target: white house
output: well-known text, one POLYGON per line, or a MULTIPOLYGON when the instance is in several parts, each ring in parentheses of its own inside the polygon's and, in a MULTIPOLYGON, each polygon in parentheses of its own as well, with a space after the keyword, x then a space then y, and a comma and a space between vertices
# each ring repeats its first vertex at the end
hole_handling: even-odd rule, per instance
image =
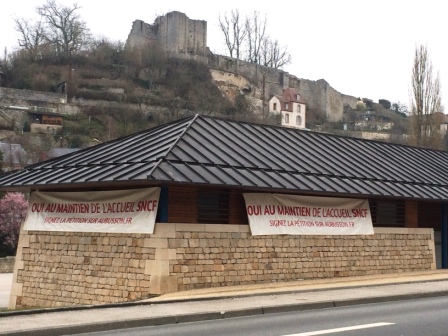
POLYGON ((269 110, 270 114, 277 115, 281 114, 281 125, 283 126, 301 129, 305 128, 306 120, 306 106, 300 96, 294 88, 288 88, 283 90, 283 95, 276 95, 271 98, 269 102, 269 110))

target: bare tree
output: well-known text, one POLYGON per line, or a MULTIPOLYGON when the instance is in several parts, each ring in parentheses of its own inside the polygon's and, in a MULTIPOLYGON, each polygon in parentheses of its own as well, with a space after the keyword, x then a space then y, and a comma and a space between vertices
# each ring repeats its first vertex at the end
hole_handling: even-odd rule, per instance
POLYGON ((270 66, 271 62, 272 62, 271 43, 271 41, 269 37, 265 37, 261 43, 260 54, 260 64, 264 66, 270 66))
POLYGON ((230 57, 234 57, 234 52, 237 60, 239 60, 241 56, 242 46, 247 34, 247 26, 245 22, 241 17, 240 13, 238 9, 231 10, 230 15, 225 13, 223 18, 219 17, 219 26, 225 37, 225 41, 230 57))
POLYGON ((73 53, 79 50, 86 45, 89 35, 89 31, 85 21, 83 21, 78 13, 80 7, 76 4, 69 6, 64 6, 59 4, 53 0, 47 0, 47 2, 36 9, 38 13, 47 25, 47 31, 46 36, 47 40, 55 45, 60 56, 64 56, 69 59, 73 53))
POLYGON ((420 147, 441 148, 442 144, 440 131, 440 127, 443 108, 441 101, 441 87, 438 74, 434 77, 432 64, 426 46, 421 45, 416 47, 412 72, 412 95, 410 104, 411 108, 412 122, 412 144, 420 147))
POLYGON ((54 0, 47 0, 47 2, 36 9, 38 13, 46 24, 47 28, 46 39, 55 46, 59 57, 68 60, 67 96, 71 100, 74 91, 73 84, 73 80, 72 57, 73 53, 79 50, 88 44, 89 32, 86 22, 82 20, 78 13, 79 7, 76 3, 70 6, 64 6, 59 4, 54 0))
POLYGON ((259 12, 254 11, 252 16, 246 18, 247 44, 247 51, 246 60, 252 63, 256 64, 260 64, 261 60, 261 54, 262 46, 265 40, 266 36, 267 21, 267 17, 261 18, 259 12))
POLYGON ((291 63, 291 56, 287 50, 287 49, 286 45, 285 47, 280 46, 278 40, 275 40, 271 42, 271 50, 272 58, 271 56, 272 61, 270 66, 276 69, 282 68, 283 66, 291 63))
MULTIPOLYGON (((10 67, 8 54, 7 49, 5 46, 4 50, 4 54, 3 59, 1 56, 0 59, 0 73, 3 72, 3 73, 7 71, 10 67)), ((2 77, 0 74, 0 88, 3 84, 2 81, 2 77)))
POLYGON ((28 19, 14 18, 15 29, 19 34, 18 45, 27 51, 30 61, 34 62, 38 56, 39 47, 45 42, 46 38, 46 33, 45 28, 41 20, 32 24, 28 19))
POLYGON ((261 43, 260 54, 260 64, 265 66, 274 68, 278 69, 286 65, 291 63, 291 55, 287 51, 287 47, 281 47, 278 40, 273 40, 269 37, 265 37, 261 43))
POLYGON ((269 37, 266 32, 267 26, 267 19, 266 15, 262 18, 259 12, 255 11, 243 21, 239 11, 236 9, 231 11, 230 15, 226 12, 223 17, 219 16, 219 26, 224 35, 226 44, 230 57, 236 57, 237 61, 237 71, 238 69, 238 61, 241 57, 243 43, 245 42, 247 47, 247 51, 245 56, 245 60, 252 63, 275 68, 277 69, 291 62, 291 56, 288 52, 286 47, 280 46, 278 40, 274 40, 269 37))

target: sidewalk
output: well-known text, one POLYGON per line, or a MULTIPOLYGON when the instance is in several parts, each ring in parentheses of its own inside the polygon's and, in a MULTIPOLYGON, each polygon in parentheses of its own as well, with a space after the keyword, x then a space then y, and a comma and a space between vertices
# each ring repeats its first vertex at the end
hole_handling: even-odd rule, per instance
POLYGON ((225 287, 187 291, 163 295, 159 297, 137 302, 99 306, 78 307, 59 309, 43 309, 31 311, 0 312, 0 335, 55 335, 68 334, 144 326, 187 322, 243 316, 334 307, 349 305, 448 295, 448 270, 423 272, 331 279, 298 281, 287 283, 225 287))
POLYGON ((2 309, 8 306, 9 302, 10 291, 11 289, 13 277, 13 273, 0 273, 0 309, 2 309))

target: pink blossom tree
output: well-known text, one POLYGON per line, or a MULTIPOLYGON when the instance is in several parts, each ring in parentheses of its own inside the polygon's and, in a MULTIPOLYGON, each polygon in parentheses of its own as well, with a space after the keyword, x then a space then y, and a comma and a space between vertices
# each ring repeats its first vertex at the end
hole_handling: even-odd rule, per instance
POLYGON ((25 219, 27 214, 28 202, 22 193, 6 193, 0 200, 0 243, 15 251, 18 241, 20 230, 20 226, 25 219))

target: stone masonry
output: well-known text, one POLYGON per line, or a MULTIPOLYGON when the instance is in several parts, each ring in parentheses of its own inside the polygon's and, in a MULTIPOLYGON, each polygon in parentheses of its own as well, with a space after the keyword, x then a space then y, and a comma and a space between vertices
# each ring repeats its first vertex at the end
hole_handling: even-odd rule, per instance
POLYGON ((207 53, 207 22, 202 20, 193 20, 188 18, 184 13, 174 11, 162 16, 157 17, 153 25, 146 23, 141 20, 134 21, 125 46, 132 48, 148 46, 152 43, 156 42, 169 54, 179 54, 196 55, 205 56, 207 53))
MULTIPOLYGON (((250 95, 258 99, 267 101, 274 95, 281 95, 284 89, 289 87, 297 89, 303 99, 307 103, 307 108, 315 113, 323 113, 327 117, 329 121, 338 121, 342 119, 344 109, 344 105, 348 105, 355 109, 358 98, 340 93, 332 87, 324 79, 312 80, 299 78, 280 69, 270 68, 243 61, 237 61, 230 57, 219 55, 209 55, 208 60, 208 64, 212 72, 221 71, 223 76, 242 76, 252 83, 250 95)), ((247 85, 241 88, 246 89, 247 85)))
POLYGON ((148 245, 148 239, 138 234, 131 235, 121 234, 42 232, 30 232, 24 235, 20 253, 16 256, 22 260, 18 266, 17 281, 23 289, 23 296, 17 297, 16 306, 36 307, 47 307, 120 302, 139 299, 151 292, 150 275, 145 274, 145 263, 155 258, 156 249, 148 245))
POLYGON ((42 102, 48 104, 63 104, 67 103, 67 98, 66 94, 55 93, 51 92, 36 91, 17 89, 1 87, 0 90, 0 101, 7 100, 11 100, 18 101, 22 100, 25 101, 42 102))
POLYGON ((431 230, 423 229, 375 229, 376 234, 371 236, 251 236, 247 226, 227 226, 227 230, 221 225, 196 225, 192 228, 177 227, 176 238, 168 240, 168 247, 176 251, 176 259, 171 260, 170 276, 177 277, 178 291, 199 288, 290 281, 302 279, 313 279, 335 277, 357 276, 374 274, 435 269, 434 258, 434 245, 431 230))
POLYGON ((369 236, 251 236, 248 225, 174 224, 156 224, 155 235, 100 233, 47 232, 22 232, 17 253, 14 278, 9 307, 47 307, 118 302, 142 299, 151 295, 198 288, 334 277, 354 276, 394 272, 417 271, 435 269, 433 229, 409 228, 375 228, 375 235, 369 236))

